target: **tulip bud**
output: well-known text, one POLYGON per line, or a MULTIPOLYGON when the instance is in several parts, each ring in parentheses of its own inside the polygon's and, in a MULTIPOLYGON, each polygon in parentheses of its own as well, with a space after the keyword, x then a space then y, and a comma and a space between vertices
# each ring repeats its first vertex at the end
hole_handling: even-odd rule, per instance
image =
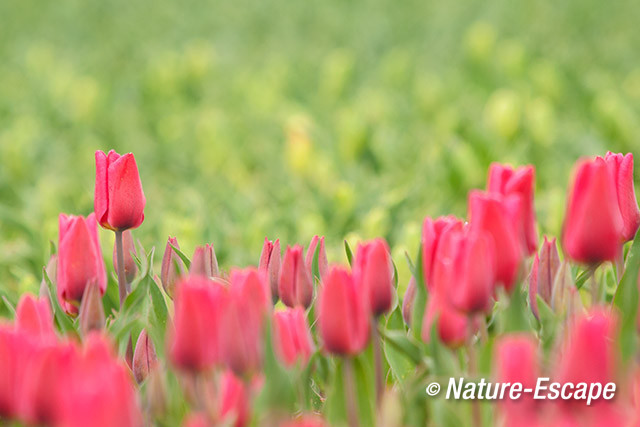
POLYGON ((604 159, 598 157, 593 160, 582 160, 578 163, 569 195, 562 235, 562 244, 568 256, 575 261, 587 264, 594 265, 604 261, 613 261, 620 255, 624 224, 620 211, 613 174, 609 169, 604 159))
POLYGON ((177 253, 173 250, 172 246, 179 249, 178 243, 176 237, 169 237, 165 249, 163 256, 161 268, 161 282, 166 293, 172 300, 175 293, 175 286, 181 275, 184 275, 184 268, 182 260, 177 253))
POLYGON ((364 293, 364 296, 369 306, 370 312, 376 317, 390 310, 393 300, 394 289, 393 282, 393 268, 387 243, 382 239, 376 239, 372 241, 358 246, 353 271, 353 278, 360 292, 364 293))
POLYGON ((487 188, 488 192, 501 195, 506 197, 511 196, 515 196, 519 198, 522 204, 518 214, 509 218, 516 226, 524 253, 530 255, 536 252, 538 240, 536 229, 536 223, 534 203, 535 170, 533 166, 525 166, 515 169, 507 165, 502 165, 494 162, 490 167, 487 188))
MULTIPOLYGON (((495 348, 494 368, 496 385, 506 383, 520 383, 525 388, 535 389, 540 370, 536 339, 524 333, 507 335, 499 338, 495 348)), ((540 409, 532 395, 526 394, 518 399, 499 399, 498 407, 500 415, 504 418, 504 425, 539 425, 530 421, 536 420, 540 409)), ((499 392, 495 389, 494 393, 499 392)))
POLYGON ((85 294, 84 294, 80 309, 79 318, 81 332, 86 336, 89 332, 97 330, 98 331, 103 329, 105 325, 105 314, 101 297, 96 282, 91 282, 87 287, 85 294))
POLYGON ((220 284, 200 276, 189 276, 180 280, 176 288, 175 309, 173 330, 169 329, 169 356, 174 365, 181 370, 192 372, 199 372, 211 369, 221 359, 220 334, 221 325, 228 326, 223 323, 223 310, 227 304, 227 290, 220 284))
POLYGON ((278 239, 272 242, 265 238, 265 240, 260 257, 259 264, 259 271, 267 277, 269 282, 273 303, 277 302, 279 297, 278 292, 278 284, 280 273, 281 261, 280 244, 278 239))
MULTIPOLYGON (((128 283, 132 282, 137 274, 138 268, 134 258, 137 254, 135 245, 132 234, 130 230, 125 230, 122 235, 123 237, 123 251, 125 276, 128 283)), ((116 246, 114 244, 113 257, 113 261, 114 271, 118 271, 116 246)))
POLYGON ((483 231, 493 238, 495 255, 494 260, 495 276, 497 283, 502 284, 507 292, 511 291, 517 278, 523 254, 514 223, 509 220, 510 212, 514 211, 516 206, 520 209, 522 205, 520 197, 504 197, 500 195, 487 193, 475 190, 469 194, 469 211, 470 223, 473 230, 483 231))
POLYGON ((412 276, 410 280, 404 296, 402 307, 402 312, 403 318, 405 322, 408 326, 411 326, 411 322, 416 291, 416 282, 414 277, 412 276))
POLYGON ((640 225, 640 211, 635 193, 633 174, 633 153, 624 154, 608 152, 605 157, 605 161, 612 172, 613 172, 618 203, 623 222, 622 236, 624 241, 629 241, 633 239, 640 225))
POLYGON ((263 315, 272 308, 270 290, 270 288, 266 282, 264 276, 257 270, 253 268, 247 268, 245 269, 235 269, 231 271, 229 276, 230 286, 230 291, 238 298, 251 304, 255 308, 251 309, 263 315))
POLYGON ((48 299, 41 298, 37 299, 29 294, 23 294, 16 308, 15 325, 17 331, 42 340, 48 340, 56 338, 53 322, 53 318, 48 299))
POLYGON ((309 272, 305 266, 302 254, 303 248, 298 244, 293 247, 287 247, 282 264, 279 281, 279 295, 283 303, 289 307, 294 307, 300 305, 306 308, 310 306, 313 296, 313 283, 309 272))
POLYGON ((106 291, 106 276, 104 263, 98 238, 97 225, 93 212, 86 219, 81 216, 68 216, 63 214, 59 215, 59 237, 57 271, 57 293, 61 304, 67 313, 77 313, 77 306, 82 299, 87 284, 91 282, 97 282, 101 295, 106 291))
POLYGON ((553 285, 558 271, 560 267, 560 261, 555 238, 548 240, 545 235, 543 244, 539 255, 536 253, 531 272, 529 276, 529 290, 530 304, 537 318, 538 310, 536 296, 539 294, 546 303, 551 305, 553 285))
POLYGON ((196 247, 191 262, 189 273, 194 274, 202 275, 210 278, 217 277, 219 273, 218 268, 218 264, 213 245, 211 244, 207 244, 203 246, 196 247))
POLYGON ((227 370, 223 375, 220 381, 220 407, 219 412, 223 420, 234 420, 233 427, 242 427, 248 425, 250 417, 249 390, 243 381, 238 378, 231 372, 227 370))
POLYGON ((469 333, 469 318, 453 308, 438 291, 431 293, 427 303, 426 309, 424 314, 421 334, 424 342, 430 342, 431 334, 431 330, 435 321, 437 321, 436 329, 439 338, 442 343, 452 349, 458 348, 465 344, 469 333))
POLYGON ((328 264, 324 240, 325 240, 324 236, 320 237, 315 235, 312 239, 306 253, 305 260, 305 265, 311 276, 313 277, 313 261, 317 248, 318 250, 318 255, 317 259, 318 267, 318 272, 321 280, 326 273, 328 269, 328 264))
POLYGON ((366 346, 369 340, 370 325, 368 308, 359 296, 352 275, 345 269, 341 267, 331 267, 323 281, 319 302, 319 321, 321 336, 327 351, 337 355, 354 355, 362 351, 366 346))
POLYGON ((95 155, 96 165, 96 173, 94 207, 97 220, 103 228, 120 231, 138 227, 144 220, 144 207, 146 202, 142 187, 136 162, 132 153, 121 155, 112 150, 107 154, 101 151, 96 151, 95 155))
POLYGON ((146 404, 152 418, 161 418, 165 413, 167 409, 167 394, 163 371, 159 369, 151 369, 147 379, 146 387, 147 391, 146 396, 146 404))
POLYGON ((304 311, 301 307, 278 312, 273 314, 274 335, 273 339, 275 347, 281 360, 288 366, 294 366, 300 358, 305 365, 313 351, 313 343, 304 311))
POLYGON ((447 228, 452 227, 461 231, 463 226, 463 221, 453 216, 439 217, 435 221, 429 217, 425 218, 422 231, 422 257, 424 281, 427 289, 432 289, 433 285, 433 266, 435 262, 435 257, 442 232, 447 228))
POLYGON ((154 344, 148 335, 145 329, 143 329, 140 334, 137 341, 133 357, 133 362, 132 364, 134 377, 137 382, 141 383, 146 379, 149 374, 155 367, 157 363, 157 358, 154 344))

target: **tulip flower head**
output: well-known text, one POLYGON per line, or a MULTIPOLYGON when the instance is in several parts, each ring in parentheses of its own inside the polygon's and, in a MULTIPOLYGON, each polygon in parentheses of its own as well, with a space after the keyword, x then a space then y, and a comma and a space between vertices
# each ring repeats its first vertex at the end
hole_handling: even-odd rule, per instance
POLYGON ((233 372, 227 371, 222 376, 220 383, 220 396, 219 411, 220 415, 223 420, 234 420, 233 427, 242 427, 248 425, 250 417, 249 392, 247 386, 242 380, 235 376, 233 372))
POLYGON ((94 207, 97 219, 101 226, 113 230, 120 231, 138 227, 144 220, 144 208, 146 202, 136 162, 132 153, 121 155, 112 150, 107 154, 101 151, 96 151, 95 155, 96 167, 96 173, 94 207))
POLYGON ((174 247, 180 249, 176 237, 169 237, 165 249, 163 256, 161 268, 161 282, 165 291, 170 298, 173 298, 175 291, 176 284, 184 273, 184 266, 180 257, 173 248, 174 247))
POLYGON ((463 226, 463 221, 453 216, 440 217, 435 220, 427 216, 423 222, 422 235, 422 257, 424 281, 427 289, 433 289, 433 268, 435 261, 435 257, 438 247, 441 235, 445 229, 452 227, 461 231, 463 226))
POLYGON ((278 291, 278 284, 280 275, 281 259, 280 243, 278 238, 273 243, 266 238, 261 253, 259 263, 259 269, 268 279, 274 304, 279 299, 278 291))
POLYGON ((539 254, 536 254, 533 262, 532 269, 529 276, 529 292, 530 304, 536 317, 538 316, 537 295, 540 295, 547 304, 552 305, 553 286, 558 271, 560 267, 560 261, 555 238, 549 240, 546 235, 539 254))
POLYGON ((209 278, 213 278, 219 276, 218 264, 213 245, 211 244, 205 244, 205 246, 199 246, 195 248, 193 256, 191 260, 191 264, 189 269, 189 273, 192 274, 202 275, 209 278))
POLYGON ((312 239, 307 250, 305 258, 305 265, 310 274, 313 276, 313 260, 317 250, 318 255, 317 260, 319 277, 322 278, 327 273, 328 269, 328 263, 325 246, 325 240, 324 236, 320 237, 315 235, 312 239))
POLYGON ((374 316, 378 316, 390 310, 394 298, 393 271, 393 267, 387 243, 382 239, 376 239, 369 242, 359 245, 356 253, 353 271, 353 277, 357 287, 367 301, 370 311, 374 316))
POLYGON ((98 238, 97 225, 93 212, 86 219, 81 216, 69 216, 61 214, 59 218, 59 234, 57 280, 57 293, 61 304, 67 313, 77 313, 77 307, 82 299, 85 289, 90 282, 96 282, 102 296, 106 289, 106 276, 104 263, 98 238))
POLYGON ((299 245, 287 248, 282 262, 279 281, 279 296, 283 303, 289 307, 301 306, 307 308, 311 305, 313 294, 313 283, 310 273, 305 265, 303 257, 303 248, 299 245))
POLYGON ((137 341, 133 357, 132 368, 135 380, 139 383, 142 383, 148 376, 150 372, 154 369, 158 363, 154 344, 148 335, 145 329, 143 329, 140 334, 137 341))
POLYGON ((274 343, 280 358, 287 366, 294 366, 299 359, 304 363, 307 362, 313 350, 313 341, 308 326, 304 310, 300 307, 292 309, 288 309, 284 311, 275 312, 273 316, 274 334, 274 343))
POLYGON ((613 172, 618 204, 622 218, 623 224, 622 236, 624 241, 629 241, 633 239, 640 225, 640 211, 635 193, 633 174, 633 153, 625 154, 608 152, 604 159, 611 171, 613 172))
POLYGON ((39 339, 48 340, 55 337, 55 332, 53 322, 53 317, 48 300, 44 298, 36 298, 29 294, 23 294, 16 308, 15 325, 17 331, 39 339))

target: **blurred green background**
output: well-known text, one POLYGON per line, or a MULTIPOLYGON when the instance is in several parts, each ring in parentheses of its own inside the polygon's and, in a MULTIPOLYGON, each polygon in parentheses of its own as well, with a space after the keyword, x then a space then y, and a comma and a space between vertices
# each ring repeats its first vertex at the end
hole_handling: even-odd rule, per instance
MULTIPOLYGON (((0 1, 0 281, 8 294, 37 289, 50 240, 57 241, 58 213, 88 214, 93 210, 94 150, 134 151, 147 198, 146 220, 134 234, 146 246, 162 251, 168 235, 175 235, 188 255, 198 243, 213 242, 223 268, 257 262, 264 237, 280 237, 284 243, 307 243, 314 233, 327 235, 330 261, 344 262, 342 238, 385 236, 391 244, 403 283, 409 279, 403 251, 416 252, 423 216, 451 213, 464 216, 467 190, 483 186, 489 162, 533 163, 537 168, 537 209, 541 232, 555 234, 560 230, 567 182, 573 162, 581 155, 604 154, 607 149, 640 153, 640 34, 637 23, 640 7, 637 1, 442 1, 238 0, 232 2, 100 1, 61 0, 56 2, 0 1)), ((104 230, 101 235, 106 259, 110 262, 113 236, 104 230)))

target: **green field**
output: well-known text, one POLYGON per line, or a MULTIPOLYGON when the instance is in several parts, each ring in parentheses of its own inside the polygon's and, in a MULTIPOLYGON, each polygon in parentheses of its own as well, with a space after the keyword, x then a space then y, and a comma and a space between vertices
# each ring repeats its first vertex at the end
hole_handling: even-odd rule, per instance
MULTIPOLYGON (((537 169, 537 210, 541 232, 557 235, 560 231, 571 164, 582 155, 604 154, 607 150, 640 153, 640 7, 636 1, 596 1, 538 2, 324 1, 238 0, 233 2, 101 1, 0 1, 0 281, 12 301, 24 290, 36 291, 49 251, 49 240, 56 242, 58 213, 88 214, 93 210, 94 150, 134 151, 147 199, 146 220, 135 233, 145 247, 162 250, 168 235, 176 236, 188 255, 198 243, 213 242, 222 268, 257 262, 264 236, 306 244, 313 234, 326 234, 330 261, 345 262, 341 239, 380 236, 388 238, 404 284, 410 278, 402 252, 416 250, 423 216, 450 213, 464 216, 467 190, 485 185, 485 172, 490 162, 533 163, 537 169)), ((101 232, 105 258, 111 259, 113 233, 101 232)))

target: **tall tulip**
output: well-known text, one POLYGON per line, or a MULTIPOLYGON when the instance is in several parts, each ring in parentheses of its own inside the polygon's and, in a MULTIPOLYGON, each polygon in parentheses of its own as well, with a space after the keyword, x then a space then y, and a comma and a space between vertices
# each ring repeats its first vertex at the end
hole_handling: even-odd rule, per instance
POLYGON ((98 238, 96 216, 92 213, 86 219, 81 216, 68 216, 60 213, 59 220, 59 234, 57 280, 57 293, 61 304, 67 313, 78 313, 77 307, 82 299, 87 284, 93 281, 97 282, 101 295, 106 291, 106 276, 104 263, 98 238))
POLYGON ((274 303, 278 300, 279 296, 278 291, 278 284, 280 275, 281 259, 280 243, 278 238, 273 242, 265 238, 264 244, 260 255, 259 264, 259 269, 268 279, 271 291, 272 298, 274 303))
POLYGON ((624 222, 619 207, 614 176, 604 159, 598 157, 594 159, 584 159, 578 163, 570 190, 562 234, 562 244, 568 256, 572 259, 579 262, 592 265, 605 261, 615 261, 621 252, 621 243, 624 239, 623 234, 624 222))
POLYGON ((313 294, 313 283, 310 273, 305 266, 303 258, 303 248, 299 244, 292 247, 287 247, 281 266, 279 282, 279 295, 283 303, 289 307, 301 306, 307 308, 311 305, 313 294))
POLYGON ((625 154, 608 152, 605 157, 605 161, 614 175, 617 199, 623 222, 623 229, 622 234, 624 241, 629 241, 633 239, 640 225, 640 211, 636 197, 635 192, 633 176, 633 153, 625 154))

